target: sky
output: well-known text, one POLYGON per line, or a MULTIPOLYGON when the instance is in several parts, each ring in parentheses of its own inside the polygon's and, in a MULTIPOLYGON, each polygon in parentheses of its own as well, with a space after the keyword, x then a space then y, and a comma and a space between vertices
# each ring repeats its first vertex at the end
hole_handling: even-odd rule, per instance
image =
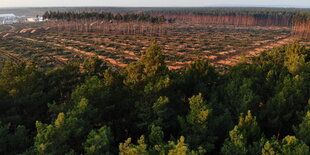
POLYGON ((172 6, 179 7, 191 7, 196 6, 194 7, 215 6, 253 6, 278 7, 310 7, 310 0, 0 0, 0 7, 39 7, 62 6, 109 6, 132 7, 136 6, 147 7, 174 7, 172 6))

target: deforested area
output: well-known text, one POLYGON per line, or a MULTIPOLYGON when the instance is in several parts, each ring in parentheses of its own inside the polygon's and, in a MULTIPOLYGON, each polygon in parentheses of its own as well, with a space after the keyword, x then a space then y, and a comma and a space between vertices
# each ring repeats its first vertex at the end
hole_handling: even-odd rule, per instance
POLYGON ((96 155, 114 154, 127 155, 203 155, 207 154, 268 155, 272 154, 287 155, 308 155, 310 151, 310 58, 309 21, 310 9, 288 8, 230 7, 127 7, 40 7, 36 8, 0 8, 0 97, 0 154, 45 155, 79 154, 96 155))

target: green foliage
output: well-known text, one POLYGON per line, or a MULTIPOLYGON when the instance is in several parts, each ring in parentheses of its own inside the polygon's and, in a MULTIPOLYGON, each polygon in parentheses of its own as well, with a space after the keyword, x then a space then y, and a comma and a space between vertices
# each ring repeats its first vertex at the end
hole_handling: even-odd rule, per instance
POLYGON ((189 151, 189 150, 185 143, 185 139, 182 135, 180 138, 181 139, 177 141, 179 142, 173 146, 173 149, 169 150, 169 153, 167 154, 171 155, 175 154, 182 155, 186 155, 189 151))
POLYGON ((145 140, 144 136, 141 136, 139 140, 138 141, 138 145, 131 144, 131 138, 128 138, 125 142, 120 144, 119 147, 119 154, 122 155, 145 155, 150 153, 147 150, 147 144, 145 144, 145 140))
POLYGON ((99 155, 106 154, 104 155, 112 154, 111 143, 113 140, 113 138, 109 127, 104 126, 97 130, 91 130, 91 131, 88 136, 86 142, 82 145, 84 146, 85 154, 90 155, 99 155))
POLYGON ((176 72, 168 70, 161 48, 154 42, 142 55, 140 60, 136 61, 121 69, 106 68, 102 60, 97 57, 88 60, 83 63, 70 63, 64 67, 46 72, 32 64, 21 63, 17 64, 7 62, 1 70, 0 79, 0 141, 0 154, 117 154, 184 154, 309 154, 310 66, 310 50, 296 43, 291 44, 283 48, 274 49, 254 58, 250 64, 242 63, 230 68, 224 72, 220 73, 210 64, 202 59, 198 59, 184 70, 176 72), (131 137, 135 139, 140 136, 137 143, 132 143, 131 137))
POLYGON ((182 135, 179 140, 176 141, 178 142, 170 141, 167 144, 155 145, 153 150, 153 154, 159 154, 163 155, 167 154, 172 155, 176 154, 179 155, 187 155, 185 154, 194 155, 201 155, 206 153, 206 150, 201 147, 199 147, 197 151, 191 150, 189 149, 188 144, 185 143, 185 139, 182 135))
POLYGON ((286 55, 284 64, 290 72, 291 73, 294 75, 299 74, 301 70, 302 71, 305 65, 305 56, 307 55, 303 55, 305 48, 306 47, 302 46, 296 42, 291 44, 286 47, 286 51, 285 53, 286 55))
MULTIPOLYGON (((123 15, 119 13, 115 14, 111 12, 64 12, 60 12, 48 11, 42 16, 46 19, 53 20, 64 20, 68 21, 75 20, 113 20, 127 22, 142 22, 140 21, 155 23, 163 23, 167 21, 167 19, 163 16, 152 16, 149 14, 142 12, 138 14, 134 13, 127 13, 123 15)), ((173 19, 169 19, 169 21, 171 20, 173 19)))
POLYGON ((210 116, 211 112, 211 111, 204 101, 203 102, 202 94, 196 95, 189 99, 190 109, 190 111, 188 115, 187 116, 187 122, 194 128, 192 129, 197 131, 200 130, 205 130, 207 127, 207 121, 210 116))
POLYGON ((15 65, 11 62, 7 62, 4 67, 1 73, 0 78, 0 116, 0 120, 4 123, 9 123, 14 126, 25 125, 28 129, 33 128, 33 125, 37 119, 44 120, 48 117, 46 116, 47 106, 47 94, 43 91, 45 91, 44 76, 42 72, 35 66, 31 64, 22 63, 15 65))
POLYGON ((82 98, 86 98, 87 99, 92 103, 97 103, 106 98, 108 94, 105 93, 105 88, 103 85, 103 81, 99 79, 99 78, 95 76, 88 79, 87 78, 85 82, 83 85, 79 86, 73 91, 71 95, 71 99, 74 103, 79 102, 82 98))
POLYGON ((155 145, 158 144, 162 144, 164 139, 164 134, 161 127, 152 125, 151 128, 151 132, 149 136, 149 140, 151 144, 155 145))
POLYGON ((51 124, 44 124, 38 121, 36 124, 37 130, 37 134, 35 138, 35 149, 38 154, 63 154, 75 152, 81 152, 80 147, 85 138, 89 130, 89 124, 84 120, 88 116, 85 114, 89 111, 88 102, 86 99, 82 99, 73 109, 65 114, 63 113, 59 113, 56 120, 51 124))
POLYGON ((260 114, 265 115, 264 118, 266 118, 264 123, 268 123, 268 129, 272 130, 271 133, 276 134, 276 132, 284 132, 284 134, 288 134, 292 132, 292 127, 293 123, 297 122, 298 120, 297 121, 296 111, 301 111, 304 107, 306 102, 304 102, 306 97, 304 93, 303 92, 305 87, 304 86, 304 82, 302 77, 297 75, 297 76, 293 77, 287 76, 284 78, 283 82, 279 87, 276 94, 272 97, 270 99, 264 108, 267 108, 260 114), (289 125, 289 128, 286 126, 289 125))
POLYGON ((308 111, 302 121, 297 128, 293 128, 295 129, 296 137, 301 140, 306 144, 309 146, 310 146, 310 111, 308 111))
POLYGON ((178 140, 176 144, 174 142, 170 142, 169 144, 171 148, 168 152, 168 155, 188 155, 186 154, 191 155, 198 155, 206 153, 206 151, 205 150, 201 148, 200 147, 198 151, 196 151, 190 150, 185 142, 185 139, 182 135, 179 140, 178 140))
POLYGON ((17 126, 12 133, 11 129, 11 125, 5 125, 0 122, 0 154, 12 154, 12 155, 21 153, 27 150, 30 145, 30 141, 28 133, 29 131, 23 126, 17 126))
POLYGON ((59 102, 63 102, 68 99, 69 99, 71 94, 73 90, 78 84, 82 82, 81 74, 80 71, 79 64, 74 63, 70 63, 63 68, 53 70, 46 73, 46 77, 45 82, 46 80, 47 85, 46 89, 49 91, 49 95, 53 102, 54 101, 59 102))
POLYGON ((140 60, 129 65, 123 69, 121 74, 124 78, 124 83, 127 89, 130 89, 131 97, 135 97, 134 104, 134 108, 131 112, 138 120, 135 124, 137 128, 142 132, 140 133, 146 132, 151 125, 155 123, 154 125, 165 126, 161 124, 168 120, 169 115, 162 116, 163 113, 159 111, 167 111, 168 107, 167 103, 160 103, 168 101, 166 99, 162 100, 158 98, 167 90, 170 85, 171 81, 170 77, 170 73, 165 63, 164 58, 162 54, 161 48, 154 41, 150 46, 143 54, 140 60))
POLYGON ((125 80, 125 84, 138 88, 136 89, 141 88, 147 93, 155 92, 167 87, 170 82, 170 79, 168 75, 167 75, 169 71, 164 61, 164 57, 162 54, 161 48, 158 46, 156 42, 155 42, 150 45, 150 47, 143 54, 140 60, 129 65, 124 69, 124 73, 123 73, 126 78, 125 80), (140 86, 145 86, 143 87, 140 86))
POLYGON ((184 73, 184 92, 187 93, 189 92, 195 94, 201 93, 205 94, 209 93, 209 92, 216 83, 218 79, 218 74, 215 70, 214 66, 213 66, 204 59, 196 59, 194 62, 187 67, 184 73))
POLYGON ((206 150, 210 150, 214 149, 212 144, 214 140, 214 137, 210 134, 211 130, 209 128, 210 124, 209 121, 212 115, 212 111, 203 99, 202 94, 198 94, 197 96, 192 96, 194 97, 189 98, 189 108, 190 110, 185 119, 184 119, 180 117, 179 120, 183 129, 183 135, 187 135, 188 136, 188 140, 191 146, 194 148, 202 147, 208 149, 206 150))
POLYGON ((294 136, 287 136, 280 142, 278 142, 274 137, 271 141, 267 141, 264 146, 262 150, 262 154, 265 155, 275 155, 279 154, 288 155, 294 154, 295 155, 307 155, 310 153, 309 150, 309 146, 308 146, 294 136))
POLYGON ((224 87, 225 94, 224 95, 225 101, 228 107, 228 108, 234 117, 234 119, 238 117, 240 113, 245 113, 255 107, 255 103, 259 102, 259 97, 255 91, 253 89, 257 77, 254 76, 260 72, 256 72, 255 68, 252 67, 247 64, 239 64, 241 65, 234 66, 227 75, 228 77, 227 81, 224 87))
POLYGON ((259 141, 261 135, 259 127, 256 121, 256 117, 253 117, 250 111, 249 110, 247 114, 245 117, 242 113, 239 119, 239 122, 229 134, 229 138, 225 140, 225 142, 221 150, 223 154, 247 154, 249 149, 254 142, 259 141))
POLYGON ((107 68, 106 64, 102 60, 97 57, 92 57, 92 58, 85 61, 84 60, 83 67, 84 73, 89 76, 95 76, 95 75, 99 76, 103 74, 104 70, 108 69, 107 68))

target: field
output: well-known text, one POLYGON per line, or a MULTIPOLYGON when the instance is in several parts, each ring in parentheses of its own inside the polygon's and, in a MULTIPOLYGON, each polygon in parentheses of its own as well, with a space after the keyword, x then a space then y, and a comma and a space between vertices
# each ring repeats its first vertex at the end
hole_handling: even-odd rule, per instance
POLYGON ((20 61, 33 61, 43 67, 51 68, 63 65, 74 59, 82 59, 97 55, 102 59, 112 66, 118 67, 122 67, 129 63, 138 60, 142 53, 152 41, 157 41, 162 48, 166 57, 166 61, 170 69, 178 69, 182 68, 190 63, 199 56, 207 59, 217 66, 223 67, 232 65, 240 61, 243 57, 256 55, 263 50, 283 45, 294 39, 289 28, 272 26, 267 27, 251 26, 241 26, 210 24, 186 23, 179 22, 171 24, 162 24, 160 33, 129 34, 107 33, 77 32, 63 32, 48 28, 45 24, 24 24, 0 26, 1 33, 0 42, 0 49, 1 53, 5 53, 4 57, 14 57, 20 61))

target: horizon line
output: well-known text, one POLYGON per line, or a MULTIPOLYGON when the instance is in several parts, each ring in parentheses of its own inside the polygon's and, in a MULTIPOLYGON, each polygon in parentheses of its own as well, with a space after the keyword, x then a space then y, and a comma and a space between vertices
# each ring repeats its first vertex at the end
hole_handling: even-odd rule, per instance
POLYGON ((269 6, 259 5, 255 6, 249 5, 211 5, 209 6, 10 6, 4 7, 0 6, 0 8, 75 8, 73 7, 82 8, 98 8, 102 7, 111 8, 239 8, 237 7, 242 8, 283 8, 300 9, 310 9, 310 6, 306 6, 304 7, 300 6, 286 5, 280 6, 282 5, 273 5, 269 6))

